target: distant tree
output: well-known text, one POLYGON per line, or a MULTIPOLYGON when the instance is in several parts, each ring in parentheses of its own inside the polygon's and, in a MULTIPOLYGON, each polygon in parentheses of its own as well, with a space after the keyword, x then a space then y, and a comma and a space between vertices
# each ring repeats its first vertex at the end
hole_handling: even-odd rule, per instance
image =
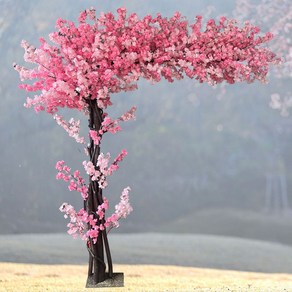
POLYGON ((127 154, 124 149, 110 164, 110 154, 101 153, 100 143, 104 134, 109 132, 115 134, 121 130, 120 123, 134 118, 136 107, 132 108, 117 119, 112 119, 105 111, 112 103, 110 94, 137 89, 137 82, 141 77, 153 82, 159 82, 163 76, 169 83, 186 76, 213 85, 225 81, 231 84, 244 81, 250 83, 256 80, 265 81, 269 65, 279 61, 275 54, 261 45, 272 39, 272 34, 258 35, 259 29, 247 22, 243 27, 238 27, 235 21, 222 17, 217 25, 212 19, 207 22, 205 30, 202 31, 202 16, 197 16, 195 24, 190 25, 178 12, 168 19, 158 15, 154 18, 148 15, 141 19, 134 13, 127 17, 125 8, 119 8, 117 17, 112 13, 102 13, 97 17, 94 9, 85 10, 80 15, 77 27, 73 22, 61 19, 56 22, 57 30, 49 35, 51 44, 41 38, 39 49, 23 41, 22 46, 25 50, 24 60, 37 65, 33 68, 27 68, 14 64, 15 69, 19 72, 22 81, 36 78, 35 82, 21 83, 20 88, 33 92, 39 92, 32 98, 27 98, 26 107, 34 107, 36 112, 45 111, 53 115, 55 119, 78 143, 85 144, 85 138, 80 136, 80 122, 72 119, 67 122, 57 113, 60 108, 78 109, 88 117, 89 125, 89 143, 85 150, 89 157, 82 165, 89 176, 89 184, 86 183, 79 170, 72 172, 63 160, 56 163, 57 178, 68 182, 70 191, 80 192, 85 206, 77 212, 69 203, 63 203, 60 209, 70 220, 68 233, 80 237, 85 241, 89 252, 88 287, 97 285, 114 276, 107 234, 112 228, 119 226, 119 219, 128 215, 132 210, 129 200, 129 186, 123 190, 120 202, 115 206, 116 211, 110 216, 106 218, 105 213, 108 208, 108 200, 102 194, 108 183, 106 178, 119 168, 119 164, 127 154), (107 257, 108 273, 106 269, 104 249, 107 257))
MULTIPOLYGON (((272 72, 277 81, 271 93, 271 97, 270 106, 274 109, 279 110, 282 116, 287 117, 292 106, 292 94, 291 87, 284 86, 291 83, 292 73, 292 2, 288 0, 262 0, 258 1, 250 0, 237 0, 237 7, 234 13, 235 17, 242 20, 251 19, 263 28, 268 29, 276 36, 271 45, 272 50, 282 56, 283 61, 282 66, 276 67, 272 72)), ((286 173, 281 144, 279 141, 282 132, 291 131, 291 122, 287 119, 280 123, 265 128, 266 135, 272 137, 273 149, 268 158, 268 166, 266 176, 266 195, 265 204, 267 210, 279 210, 286 211, 289 207, 286 173)))
POLYGON ((275 67, 275 70, 272 71, 274 76, 280 80, 278 88, 275 88, 271 96, 271 107, 280 110, 281 114, 285 116, 289 115, 289 108, 292 107, 292 91, 281 92, 282 82, 291 82, 292 74, 292 2, 289 0, 262 0, 258 1, 250 0, 236 0, 236 8, 234 12, 234 16, 242 21, 247 19, 251 20, 263 29, 269 30, 276 36, 270 47, 278 54, 282 56, 283 60, 282 66, 275 67))

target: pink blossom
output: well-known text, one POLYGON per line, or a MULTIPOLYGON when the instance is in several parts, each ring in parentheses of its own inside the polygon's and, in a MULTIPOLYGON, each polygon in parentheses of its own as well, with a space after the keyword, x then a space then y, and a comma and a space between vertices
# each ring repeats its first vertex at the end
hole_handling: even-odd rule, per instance
POLYGON ((62 161, 58 161, 56 164, 56 168, 59 172, 63 170, 64 162, 64 160, 60 160, 62 161))
POLYGON ((102 220, 105 216, 105 212, 108 208, 108 201, 105 196, 103 200, 105 201, 100 205, 99 204, 98 208, 97 212, 96 212, 99 217, 99 220, 102 220))
POLYGON ((118 222, 120 218, 126 218, 133 210, 132 206, 130 205, 129 198, 129 191, 131 190, 130 187, 128 187, 124 189, 120 198, 120 202, 115 206, 115 213, 114 213, 109 217, 106 219, 106 223, 105 225, 110 229, 114 227, 116 228, 119 227, 119 222, 118 222))
POLYGON ((128 187, 124 189, 120 198, 121 198, 121 200, 118 205, 115 206, 116 211, 114 212, 120 217, 126 218, 132 211, 133 210, 129 202, 129 191, 131 190, 130 187, 128 187))
MULTIPOLYGON (((78 26, 71 21, 57 20, 57 30, 49 35, 51 44, 40 38, 40 46, 36 48, 25 41, 21 42, 25 52, 24 57, 26 61, 35 64, 35 68, 26 68, 14 63, 14 68, 18 71, 22 80, 32 79, 37 80, 31 84, 23 83, 20 87, 28 91, 41 92, 38 96, 28 99, 27 107, 34 107, 37 111, 44 110, 50 113, 54 113, 60 108, 67 107, 85 111, 87 107, 86 100, 95 98, 99 108, 104 109, 112 104, 109 94, 137 89, 137 82, 141 77, 153 82, 159 82, 162 77, 171 82, 175 79, 180 79, 186 76, 212 84, 224 82, 232 83, 239 81, 252 82, 256 80, 265 81, 268 65, 272 63, 276 63, 280 60, 268 49, 262 46, 272 38, 270 33, 259 37, 259 29, 247 22, 243 27, 238 27, 235 21, 222 18, 217 25, 213 19, 208 21, 204 30, 202 26, 202 17, 197 17, 195 23, 190 25, 178 12, 169 18, 148 16, 141 19, 135 14, 127 16, 124 8, 119 8, 116 19, 112 13, 103 13, 97 18, 94 10, 87 10, 80 15, 78 26)), ((121 120, 126 120, 132 116, 129 112, 129 116, 123 116, 121 120)), ((119 129, 114 127, 107 130, 115 132, 119 129)))
POLYGON ((122 161, 127 154, 127 151, 126 150, 122 150, 120 154, 115 158, 113 163, 112 163, 108 169, 108 175, 110 175, 119 168, 118 163, 122 161))
POLYGON ((56 164, 56 168, 58 171, 57 176, 56 174, 56 179, 60 180, 64 180, 65 182, 69 182, 68 189, 71 191, 75 191, 79 192, 84 200, 86 200, 88 196, 88 188, 85 184, 85 180, 81 177, 80 172, 81 171, 75 170, 72 176, 71 172, 71 169, 66 165, 65 164, 63 160, 62 161, 58 161, 56 164))
POLYGON ((86 172, 91 178, 92 181, 97 181, 101 179, 101 175, 102 175, 101 171, 100 171, 97 169, 96 168, 91 161, 86 162, 85 160, 83 163, 84 168, 86 172))
POLYGON ((93 130, 90 130, 89 133, 90 137, 93 141, 95 145, 99 145, 100 144, 101 136, 98 135, 97 131, 93 130))
POLYGON ((94 244, 96 243, 99 232, 100 226, 96 226, 96 227, 87 231, 86 236, 93 239, 94 244))
POLYGON ((72 191, 77 190, 77 185, 74 180, 71 180, 69 185, 68 188, 71 192, 72 191))
POLYGON ((124 121, 128 121, 134 119, 135 119, 135 113, 137 109, 136 105, 135 107, 134 105, 130 110, 124 113, 119 119, 119 120, 124 121))
POLYGON ((77 238, 78 234, 83 240, 84 237, 84 233, 86 229, 86 227, 83 220, 85 214, 87 214, 85 210, 83 209, 82 209, 77 213, 72 205, 71 205, 67 203, 63 203, 60 207, 59 210, 64 213, 64 217, 66 218, 70 217, 70 223, 68 223, 68 234, 70 234, 77 238))
POLYGON ((91 161, 86 162, 85 160, 83 163, 84 169, 91 178, 92 181, 98 181, 99 187, 102 189, 106 188, 108 184, 106 178, 119 168, 118 163, 122 161, 127 154, 126 150, 122 150, 120 154, 116 157, 111 165, 109 165, 110 157, 110 153, 104 154, 105 153, 100 153, 97 160, 97 164, 95 167, 91 161))
POLYGON ((62 116, 55 114, 54 117, 55 121, 56 119, 57 124, 64 128, 64 130, 68 133, 70 137, 72 137, 77 141, 75 142, 84 144, 85 140, 84 137, 80 137, 79 135, 80 131, 80 120, 75 121, 72 117, 69 121, 70 122, 66 122, 63 118, 62 116))

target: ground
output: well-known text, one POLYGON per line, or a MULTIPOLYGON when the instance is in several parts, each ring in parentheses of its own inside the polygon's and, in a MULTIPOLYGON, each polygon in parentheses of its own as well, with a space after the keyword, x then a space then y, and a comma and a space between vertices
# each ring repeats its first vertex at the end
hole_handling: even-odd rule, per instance
POLYGON ((5 263, 0 263, 0 292, 41 292, 45 291, 58 292, 68 292, 99 291, 104 292, 115 291, 113 292, 132 291, 138 292, 155 291, 200 291, 207 292, 228 291, 226 292, 236 291, 285 292, 292 291, 292 274, 275 274, 209 269, 185 267, 173 266, 149 265, 114 265, 115 272, 123 272, 125 275, 125 288, 113 288, 85 289, 86 275, 87 265, 48 265, 5 263))

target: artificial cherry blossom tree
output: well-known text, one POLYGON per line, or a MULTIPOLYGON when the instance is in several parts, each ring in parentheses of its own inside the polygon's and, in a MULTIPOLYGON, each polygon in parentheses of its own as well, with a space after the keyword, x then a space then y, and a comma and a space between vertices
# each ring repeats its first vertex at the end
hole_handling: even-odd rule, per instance
POLYGON ((89 177, 89 183, 86 183, 79 170, 73 171, 62 161, 56 162, 57 178, 68 182, 69 190, 80 192, 85 206, 78 211, 68 203, 63 203, 60 209, 70 221, 68 225, 68 233, 80 237, 85 241, 89 254, 89 262, 87 287, 97 286, 114 277, 107 233, 114 227, 118 227, 120 218, 127 217, 132 210, 129 200, 129 186, 122 191, 121 200, 116 206, 113 214, 106 217, 109 201, 103 194, 108 182, 107 178, 119 168, 119 164, 127 154, 124 149, 110 164, 111 155, 102 153, 100 146, 104 133, 116 133, 121 130, 121 123, 135 118, 136 106, 132 108, 117 119, 112 118, 104 111, 112 104, 111 95, 118 92, 135 90, 139 79, 144 78, 152 82, 159 82, 163 76, 169 82, 181 79, 185 76, 213 85, 225 81, 230 84, 243 81, 250 83, 256 80, 265 82, 269 64, 279 62, 278 57, 263 45, 272 38, 272 34, 259 35, 259 29, 248 22, 242 27, 237 26, 236 21, 222 17, 218 23, 211 19, 207 23, 205 29, 202 28, 202 16, 197 16, 194 24, 189 25, 187 20, 177 12, 169 19, 158 14, 155 18, 148 15, 140 20, 135 13, 127 16, 125 8, 119 8, 116 16, 112 13, 102 13, 97 17, 94 9, 85 10, 80 14, 77 25, 70 21, 59 19, 56 25, 56 31, 49 34, 50 42, 40 38, 40 46, 36 48, 23 40, 22 45, 25 51, 24 60, 36 65, 31 69, 14 64, 15 69, 19 72, 21 81, 35 79, 35 81, 21 84, 20 88, 36 93, 33 98, 27 98, 25 106, 29 108, 33 107, 36 112, 44 111, 53 115, 56 121, 76 142, 84 144, 86 139, 80 136, 80 122, 73 119, 66 121, 57 113, 60 108, 76 109, 88 116, 89 126, 89 145, 85 148, 88 158, 83 164, 85 170, 89 177), (105 254, 108 260, 106 269, 105 254))

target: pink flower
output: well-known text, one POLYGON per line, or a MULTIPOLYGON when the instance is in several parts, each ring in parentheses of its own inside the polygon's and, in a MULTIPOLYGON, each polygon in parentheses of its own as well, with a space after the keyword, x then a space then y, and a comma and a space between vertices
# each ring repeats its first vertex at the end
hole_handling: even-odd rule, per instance
POLYGON ((58 161, 56 164, 56 168, 58 171, 62 171, 63 169, 64 164, 64 160, 60 160, 62 161, 58 161))
POLYGON ((114 227, 117 228, 119 227, 119 222, 118 222, 120 218, 126 218, 133 210, 132 206, 130 205, 129 198, 129 191, 131 190, 130 187, 128 187, 124 189, 120 198, 121 199, 119 203, 115 206, 115 213, 114 213, 109 217, 106 220, 105 226, 109 228, 110 229, 114 227))
POLYGON ((65 213, 64 217, 66 218, 70 217, 70 221, 67 225, 69 229, 68 230, 68 234, 70 234, 76 237, 79 235, 83 238, 84 232, 86 228, 83 219, 85 213, 86 215, 86 213, 83 208, 77 213, 72 205, 67 204, 69 203, 64 203, 60 206, 59 210, 64 213, 65 213))
POLYGON ((88 196, 88 189, 86 185, 85 184, 85 180, 81 177, 80 172, 81 171, 75 170, 72 176, 71 171, 71 170, 68 166, 64 164, 64 161, 58 161, 56 165, 56 169, 58 170, 57 176, 56 174, 56 179, 60 180, 61 179, 65 181, 65 182, 69 182, 68 189, 71 191, 75 191, 79 192, 84 200, 86 200, 88 196))
POLYGON ((101 228, 97 227, 96 228, 88 230, 86 234, 87 236, 88 237, 93 239, 94 244, 96 243, 99 232, 99 229, 101 228))
POLYGON ((80 130, 80 120, 75 121, 72 117, 69 121, 70 122, 66 122, 63 118, 62 116, 56 114, 55 113, 54 118, 58 124, 59 125, 64 128, 64 130, 68 133, 70 137, 72 137, 77 141, 75 142, 84 144, 85 139, 84 138, 79 136, 80 130))
MULTIPOLYGON (((278 63, 279 59, 268 49, 262 46, 271 39, 272 35, 268 33, 260 37, 258 28, 247 22, 243 27, 238 27, 235 21, 221 18, 218 24, 213 20, 208 21, 205 30, 202 30, 202 17, 198 16, 194 24, 189 25, 186 20, 177 12, 170 18, 164 18, 160 15, 154 18, 150 16, 139 19, 136 14, 126 15, 126 10, 120 8, 116 19, 112 13, 102 13, 97 19, 94 9, 84 11, 80 14, 78 26, 72 22, 59 19, 56 26, 58 30, 50 34, 50 43, 41 38, 40 47, 36 48, 25 41, 21 44, 25 51, 24 58, 27 62, 35 63, 35 68, 26 68, 14 63, 14 68, 18 71, 22 81, 34 79, 32 84, 23 83, 20 87, 28 91, 41 92, 38 96, 28 99, 26 107, 34 107, 36 111, 45 111, 54 114, 61 108, 66 107, 85 112, 87 107, 86 98, 95 98, 99 108, 104 109, 112 104, 109 94, 137 89, 137 82, 141 77, 155 83, 160 81, 162 77, 171 82, 175 79, 182 79, 185 75, 198 81, 213 84, 224 82, 233 83, 239 81, 252 82, 256 80, 265 81, 269 64, 278 63)), ((78 129, 72 124, 68 125, 58 120, 67 129, 71 136, 78 140, 78 129)), ((124 121, 134 118, 135 107, 127 113, 121 116, 120 121, 124 121)), ((115 122, 105 130, 115 133, 120 130, 115 122)), ((290 31, 287 25, 286 30, 290 31)))
POLYGON ((98 135, 97 131, 91 130, 89 131, 89 135, 93 141, 95 145, 99 145, 100 144, 101 136, 102 135, 98 135))

